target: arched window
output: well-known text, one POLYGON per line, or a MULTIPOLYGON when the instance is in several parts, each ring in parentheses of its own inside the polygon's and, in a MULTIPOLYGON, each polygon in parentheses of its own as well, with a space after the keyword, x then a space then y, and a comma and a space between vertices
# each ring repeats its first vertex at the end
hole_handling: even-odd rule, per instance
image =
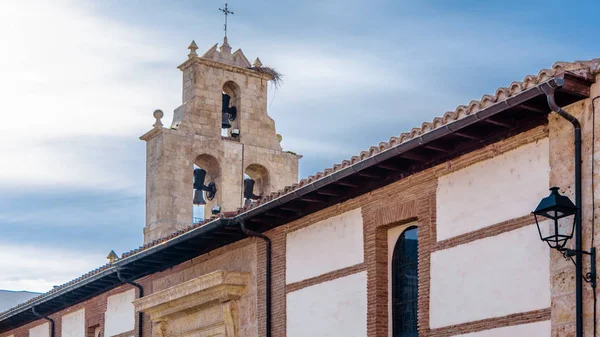
POLYGON ((394 248, 391 265, 392 277, 392 315, 393 337, 418 337, 417 322, 418 279, 418 231, 417 227, 410 227, 403 232, 398 239, 394 248))

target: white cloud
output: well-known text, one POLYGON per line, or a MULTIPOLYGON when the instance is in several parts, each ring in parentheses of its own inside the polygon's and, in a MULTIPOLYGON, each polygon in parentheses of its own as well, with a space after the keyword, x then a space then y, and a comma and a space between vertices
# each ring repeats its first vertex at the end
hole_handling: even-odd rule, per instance
MULTIPOLYGON (((94 154, 88 153, 77 157, 66 147, 57 148, 50 140, 84 136, 127 136, 133 139, 148 130, 153 122, 151 115, 156 103, 174 107, 178 105, 179 96, 176 89, 180 84, 177 71, 166 72, 167 67, 153 67, 147 66, 169 60, 172 49, 153 47, 151 31, 145 31, 93 14, 93 8, 83 2, 65 1, 2 1, 0 5, 0 40, 5 48, 0 57, 0 91, 2 95, 2 114, 0 118, 0 151, 3 155, 0 183, 44 184, 49 182, 78 186, 86 185, 89 180, 88 167, 93 166, 94 154)), ((101 185, 123 187, 121 176, 108 173, 102 176, 101 185)))
POLYGON ((20 291, 25 290, 37 292, 45 292, 51 290, 53 286, 63 284, 82 275, 106 262, 103 256, 96 254, 90 254, 80 251, 72 251, 46 247, 41 247, 23 244, 13 244, 1 243, 0 248, 0 270, 4 271, 0 275, 0 289, 20 291))

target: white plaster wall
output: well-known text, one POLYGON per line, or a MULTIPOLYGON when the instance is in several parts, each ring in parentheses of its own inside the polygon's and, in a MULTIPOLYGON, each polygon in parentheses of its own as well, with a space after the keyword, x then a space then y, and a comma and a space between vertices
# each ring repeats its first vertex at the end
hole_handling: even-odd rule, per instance
POLYGON ((494 317, 546 308, 550 307, 550 292, 549 247, 541 242, 535 225, 529 225, 518 229, 495 236, 482 239, 445 250, 437 251, 431 254, 430 309, 430 327, 436 328, 494 317))
POLYGON ((286 239, 286 283, 292 283, 364 262, 363 233, 363 225, 361 209, 359 208, 316 223, 312 225, 287 234, 286 239))
POLYGON ((61 326, 61 337, 85 337, 85 309, 81 309, 74 312, 63 316, 61 326))
POLYGON ((107 297, 107 310, 105 313, 105 331, 104 336, 108 337, 133 330, 135 327, 135 309, 132 302, 135 298, 135 290, 132 289, 125 292, 107 297))
POLYGON ((437 190, 437 240, 440 241, 501 222, 529 214, 541 199, 549 194, 549 142, 546 138, 533 143, 528 144, 485 161, 470 166, 439 178, 437 190))
POLYGON ((391 263, 395 246, 400 235, 408 228, 418 224, 414 222, 408 224, 392 228, 388 230, 387 235, 388 259, 387 261, 388 279, 388 326, 389 336, 392 337, 393 331, 392 306, 392 280, 391 263))
POLYGON ((29 337, 49 337, 49 323, 44 323, 33 328, 29 329, 29 337))
POLYGON ((367 278, 366 272, 361 272, 301 289, 287 294, 287 337, 335 337, 339 336, 352 337, 367 337, 367 290, 366 286, 367 278))
POLYGON ((506 336, 515 337, 547 337, 551 335, 551 326, 550 321, 541 321, 543 322, 538 322, 519 325, 499 328, 472 333, 457 335, 454 336, 458 337, 508 337, 506 336))

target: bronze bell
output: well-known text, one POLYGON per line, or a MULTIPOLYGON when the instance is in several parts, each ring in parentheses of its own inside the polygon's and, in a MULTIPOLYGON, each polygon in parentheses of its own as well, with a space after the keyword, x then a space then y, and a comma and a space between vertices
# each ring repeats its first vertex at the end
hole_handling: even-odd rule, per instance
POLYGON ((204 191, 202 190, 194 190, 194 194, 193 203, 195 205, 206 205, 206 201, 204 199, 203 194, 204 196, 204 191))
POLYGON ((230 123, 230 121, 234 121, 236 119, 237 115, 237 110, 235 106, 229 107, 230 102, 231 98, 230 96, 224 93, 222 93, 222 128, 223 128, 227 129, 232 127, 230 123))
POLYGON ((255 182, 253 179, 247 178, 245 179, 244 180, 244 191, 245 205, 247 206, 251 201, 252 200, 257 200, 261 198, 261 196, 257 195, 254 194, 254 188, 255 182))
POLYGON ((232 126, 229 120, 229 113, 225 112, 223 112, 222 115, 222 128, 224 129, 228 129, 232 127, 232 126))

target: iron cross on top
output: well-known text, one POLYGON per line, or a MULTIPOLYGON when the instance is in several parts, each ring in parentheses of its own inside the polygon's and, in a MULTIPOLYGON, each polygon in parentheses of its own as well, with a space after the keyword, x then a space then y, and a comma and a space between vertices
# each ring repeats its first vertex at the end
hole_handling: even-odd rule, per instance
POLYGON ((228 10, 228 5, 226 1, 224 9, 223 8, 219 8, 219 10, 223 12, 225 16, 225 22, 224 26, 225 38, 227 37, 227 18, 229 14, 234 14, 234 12, 228 10))

